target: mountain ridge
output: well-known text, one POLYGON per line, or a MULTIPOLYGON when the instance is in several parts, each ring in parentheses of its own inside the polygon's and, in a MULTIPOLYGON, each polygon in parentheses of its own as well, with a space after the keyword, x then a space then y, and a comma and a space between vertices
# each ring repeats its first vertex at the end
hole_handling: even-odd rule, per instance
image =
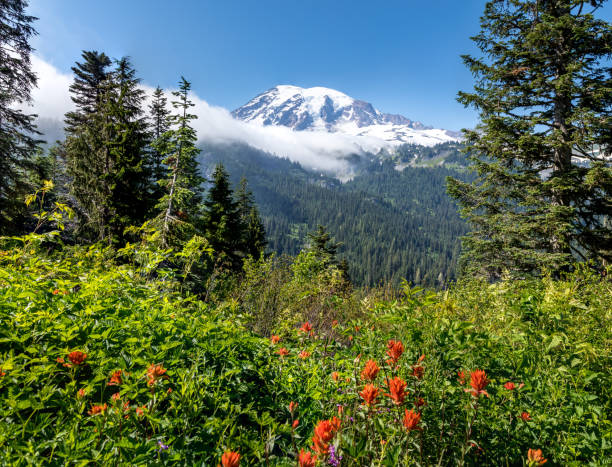
POLYGON ((247 103, 231 112, 232 116, 239 120, 262 126, 284 126, 296 131, 318 131, 330 133, 339 133, 354 137, 380 141, 381 146, 395 146, 406 143, 427 146, 461 140, 457 132, 432 127, 398 114, 383 113, 366 101, 353 98, 339 91, 324 87, 303 88, 291 85, 278 85, 256 96, 247 103))

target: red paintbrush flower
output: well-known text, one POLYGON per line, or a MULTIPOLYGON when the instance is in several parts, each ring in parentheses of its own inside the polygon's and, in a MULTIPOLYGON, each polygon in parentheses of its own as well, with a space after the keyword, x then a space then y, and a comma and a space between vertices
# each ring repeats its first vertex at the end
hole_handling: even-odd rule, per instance
POLYGON ((221 460, 222 464, 223 467, 239 467, 240 459, 240 455, 238 452, 230 451, 226 451, 222 456, 221 460))
POLYGON ((281 347, 276 353, 278 354, 282 357, 286 356, 290 353, 289 352, 285 347, 281 347))
POLYGON ((273 344, 277 344, 280 340, 280 336, 276 335, 272 335, 270 338, 271 343, 273 344))
POLYGON ((298 463, 299 467, 315 467, 317 460, 317 456, 312 454, 310 451, 304 451, 304 449, 301 449, 298 458, 298 463))
POLYGON ((380 369, 375 361, 370 359, 367 362, 361 373, 361 379, 373 381, 376 377, 380 370, 380 369))
POLYGON ((109 381, 107 384, 108 386, 121 385, 122 383, 122 370, 118 370, 114 372, 113 372, 109 381))
POLYGON ((397 362, 405 350, 401 341, 389 340, 387 346, 387 354, 390 358, 393 364, 397 364, 397 362))
POLYGON ((82 365, 87 357, 87 354, 84 353, 80 351, 74 351, 68 354, 68 359, 75 365, 82 365))
POLYGON ((419 412, 414 412, 414 410, 409 411, 405 408, 405 414, 403 420, 403 424, 405 428, 409 431, 413 430, 418 429, 418 425, 420 421, 421 415, 419 412))
POLYGON ((308 358, 311 354, 311 353, 305 350, 302 350, 298 355, 299 358, 304 359, 308 358))
POLYGON ((482 393, 488 397, 488 393, 485 391, 485 387, 488 385, 489 381, 484 370, 476 370, 471 372, 470 375, 471 380, 470 383, 472 390, 466 389, 465 392, 471 392, 474 397, 479 397, 482 393))
POLYGON ((151 386, 155 384, 155 382, 162 378, 167 378, 166 371, 161 364, 157 365, 152 363, 147 370, 148 385, 151 386))
POLYGON ((333 438, 339 427, 339 419, 336 423, 336 417, 333 418, 335 419, 319 421, 314 430, 314 434, 312 438, 313 444, 313 449, 320 455, 326 455, 329 451, 329 443, 333 438))
POLYGON ((547 462, 547 459, 543 458, 543 454, 541 449, 533 450, 535 449, 529 449, 528 452, 528 463, 529 467, 542 465, 547 462))
POLYGON ((405 390, 407 383, 399 377, 396 377, 387 381, 389 389, 389 393, 384 395, 389 397, 393 400, 395 405, 400 405, 404 402, 406 394, 405 390))
POLYGON ((89 415, 93 416, 105 412, 107 408, 107 404, 106 403, 102 405, 93 405, 89 411, 89 415))
POLYGON ((515 388, 515 384, 512 382, 508 382, 504 384, 504 388, 510 391, 514 390, 515 388))
POLYGON ((371 384, 367 384, 364 388, 359 394, 363 399, 365 403, 369 406, 376 404, 376 399, 378 395, 379 390, 375 386, 371 384))

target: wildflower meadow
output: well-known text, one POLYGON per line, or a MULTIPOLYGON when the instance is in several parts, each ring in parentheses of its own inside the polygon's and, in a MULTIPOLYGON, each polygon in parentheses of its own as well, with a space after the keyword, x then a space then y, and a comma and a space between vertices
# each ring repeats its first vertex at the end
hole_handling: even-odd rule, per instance
POLYGON ((430 292, 405 285, 401 291, 350 289, 332 268, 322 268, 305 252, 289 263, 270 258, 247 263, 243 280, 203 300, 182 291, 180 276, 151 264, 163 264, 165 253, 132 244, 117 255, 102 247, 60 247, 29 239, 15 240, 0 253, 0 447, 3 464, 194 465, 362 466, 433 465, 604 465, 612 456, 612 424, 610 420, 612 283, 584 267, 561 281, 549 278, 504 281, 494 284, 464 280, 443 292, 430 292))

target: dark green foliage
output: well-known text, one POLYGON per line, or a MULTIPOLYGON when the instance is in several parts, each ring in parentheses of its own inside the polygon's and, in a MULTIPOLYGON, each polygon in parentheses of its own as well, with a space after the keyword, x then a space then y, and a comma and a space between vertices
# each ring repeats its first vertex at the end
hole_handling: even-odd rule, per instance
POLYGON ((75 76, 74 81, 70 87, 71 97, 72 101, 76 104, 77 110, 68 112, 65 117, 66 126, 65 130, 69 135, 78 131, 80 127, 87 122, 87 117, 99 111, 102 103, 102 98, 105 92, 104 84, 109 77, 108 67, 110 67, 112 63, 111 59, 103 53, 99 53, 96 51, 83 51, 82 56, 83 62, 77 62, 72 69, 75 76))
POLYGON ((256 205, 252 194, 247 185, 247 180, 243 177, 240 181, 238 189, 235 194, 238 214, 241 226, 242 236, 240 240, 240 249, 245 256, 249 255, 257 259, 263 252, 267 244, 265 234, 265 230, 256 205))
POLYGON ((206 146, 202 163, 209 167, 222 161, 237 182, 242 175, 247 177, 265 226, 269 250, 294 255, 303 248, 307 240, 307 233, 316 229, 319 224, 326 226, 332 236, 343 244, 343 257, 348 261, 350 280, 359 285, 373 285, 383 281, 398 283, 404 278, 422 284, 439 285, 438 278, 442 273, 443 282, 454 279, 459 250, 459 237, 467 232, 466 226, 457 213, 455 204, 445 192, 445 177, 452 175, 466 180, 466 175, 444 167, 419 168, 409 167, 399 172, 391 161, 373 164, 352 180, 343 184, 332 178, 321 176, 305 170, 298 164, 266 154, 246 146, 206 146))
POLYGON ((23 201, 27 193, 34 191, 28 174, 37 168, 33 160, 39 142, 35 138, 37 131, 34 123, 35 115, 25 114, 15 107, 31 102, 30 91, 36 84, 36 75, 31 71, 30 54, 32 50, 28 40, 36 33, 32 25, 35 18, 24 13, 29 2, 23 0, 2 0, 0 4, 0 234, 10 234, 19 232, 23 227, 26 217, 23 201))
POLYGON ((156 142, 150 150, 150 163, 152 175, 152 179, 156 185, 156 189, 154 195, 155 199, 159 199, 162 194, 161 187, 155 182, 167 178, 167 168, 163 163, 164 155, 154 148, 161 144, 161 140, 170 128, 169 117, 171 112, 167 107, 167 100, 162 89, 158 86, 155 90, 152 97, 152 101, 149 107, 149 112, 151 136, 152 140, 156 142))
POLYGON ((610 161, 612 142, 612 72, 606 60, 612 52, 612 26, 590 14, 605 2, 593 1, 590 8, 583 0, 510 0, 488 2, 481 20, 481 33, 473 38, 485 58, 464 57, 464 61, 477 79, 473 93, 459 93, 459 101, 478 110, 482 121, 475 130, 466 132, 472 163, 479 177, 472 185, 449 178, 449 191, 461 204, 463 213, 474 229, 463 243, 470 272, 496 278, 506 269, 517 273, 539 272, 546 267, 556 272, 566 270, 575 259, 608 263, 612 258, 612 230, 607 222, 612 210, 612 167, 610 161))
POLYGON ((109 242, 122 242, 125 228, 131 225, 141 225, 150 211, 153 188, 148 161, 149 135, 142 108, 144 96, 128 58, 117 60, 115 70, 106 71, 109 61, 103 53, 83 52, 85 62, 75 67, 75 81, 71 87, 77 111, 66 114, 66 131, 68 135, 65 146, 68 172, 71 177, 71 191, 77 203, 77 211, 80 215, 80 234, 94 240, 105 240, 109 242))
POLYGON ((209 189, 204 205, 204 228, 205 236, 214 250, 228 261, 232 268, 236 269, 240 267, 242 235, 241 215, 238 204, 234 198, 230 184, 229 175, 222 164, 218 164, 211 177, 212 184, 209 189))
POLYGON ((548 278, 501 281, 492 285, 485 281, 465 280, 438 294, 406 286, 392 295, 382 290, 353 291, 338 287, 334 268, 321 268, 312 252, 304 252, 294 259, 263 258, 246 262, 245 275, 226 302, 204 301, 181 292, 180 277, 163 266, 173 254, 146 241, 125 246, 119 258, 105 245, 40 248, 41 236, 31 235, 18 241, 20 248, 7 248, 4 239, 0 259, 0 430, 0 451, 6 464, 217 465, 224 450, 239 451, 242 465, 296 466, 296 450, 312 447, 313 428, 318 421, 338 415, 341 433, 333 440, 345 466, 372 466, 372 458, 387 466, 422 464, 447 466, 462 465, 525 465, 528 449, 540 449, 550 465, 602 465, 612 456, 612 397, 610 311, 612 307, 612 283, 584 267, 558 281, 548 278), (374 359, 382 369, 372 382, 380 391, 375 409, 367 409, 359 394, 367 383, 359 375, 368 359, 374 359), (395 375, 407 382, 407 395, 399 407, 388 398, 386 379, 395 375), (470 370, 486 370, 488 396, 471 395, 470 370), (403 411, 420 410, 419 430, 407 431, 401 422, 403 411), (389 366, 386 353, 389 339, 404 343, 397 365, 389 366), (75 350, 88 354, 82 365, 72 364, 68 355, 75 350), (151 382, 148 372, 152 365, 161 365, 166 372, 151 382), (298 331, 307 319, 313 334, 298 331), (119 369, 120 383, 108 384, 119 369), (293 417, 288 410, 289 402, 297 403, 293 417), (422 367, 421 377, 415 377, 414 365, 422 367), (272 334, 279 336, 278 345, 269 341, 272 334), (288 352, 284 358, 277 353, 282 346, 288 352), (465 372, 463 383, 456 372, 465 372), (291 420, 300 419, 294 430, 291 420))
POLYGON ((182 77, 179 86, 179 90, 172 93, 178 100, 171 102, 177 112, 168 118, 168 122, 171 128, 154 141, 152 145, 154 150, 164 157, 163 164, 168 168, 166 178, 157 181, 165 192, 156 207, 159 213, 155 221, 161 233, 161 241, 164 246, 181 244, 188 240, 200 228, 202 195, 204 178, 200 174, 196 158, 200 151, 195 145, 197 138, 195 130, 191 127, 190 122, 198 117, 187 111, 194 105, 189 99, 190 83, 182 77))

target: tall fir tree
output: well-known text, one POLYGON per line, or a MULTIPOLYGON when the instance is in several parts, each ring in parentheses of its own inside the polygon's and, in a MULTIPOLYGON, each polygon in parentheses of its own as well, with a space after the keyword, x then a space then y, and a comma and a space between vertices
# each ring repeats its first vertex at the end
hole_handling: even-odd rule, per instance
POLYGON ((218 164, 212 175, 212 185, 209 189, 204 205, 204 222, 205 236, 216 253, 228 260, 230 266, 234 269, 239 269, 241 265, 241 248, 242 232, 238 204, 234 199, 233 192, 230 185, 229 175, 222 164, 218 164))
POLYGON ((592 259, 601 262, 612 260, 612 231, 605 221, 612 211, 612 171, 610 157, 612 146, 612 71, 607 60, 612 52, 612 29, 610 24, 593 16, 605 2, 601 0, 496 0, 487 2, 481 22, 481 32, 473 39, 485 57, 463 56, 464 61, 477 79, 473 93, 460 92, 458 100, 465 105, 474 107, 480 114, 480 124, 466 135, 470 158, 478 176, 474 183, 466 183, 452 178, 448 180, 449 193, 457 199, 473 230, 463 241, 467 271, 495 278, 505 270, 521 273, 539 272, 546 267, 557 273, 569 268, 573 261, 592 259))
POLYGON ((24 196, 33 189, 28 179, 28 172, 36 168, 33 159, 39 143, 36 139, 37 132, 34 115, 27 114, 16 108, 31 103, 31 90, 36 84, 36 76, 31 68, 30 55, 32 51, 29 40, 36 32, 31 24, 37 19, 25 13, 28 3, 24 0, 2 0, 0 4, 0 234, 11 234, 19 232, 25 220, 24 196))
POLYGON ((76 110, 68 112, 65 116, 65 130, 68 135, 75 133, 81 126, 87 122, 87 117, 99 111, 102 104, 102 99, 106 91, 104 84, 106 83, 110 75, 108 68, 113 64, 111 60, 104 52, 100 53, 96 51, 82 51, 83 62, 78 62, 71 68, 74 74, 74 82, 70 85, 71 99, 76 104, 76 110))
POLYGON ((170 127, 169 119, 170 115, 167 100, 162 89, 158 86, 153 93, 151 102, 149 106, 149 110, 150 128, 152 141, 157 143, 151 145, 150 158, 150 164, 152 176, 155 186, 154 198, 157 200, 163 195, 163 190, 156 182, 167 177, 167 169, 163 162, 164 156, 155 147, 163 144, 161 139, 165 137, 170 127))
POLYGON ((151 208, 150 196, 153 191, 147 165, 148 130, 146 120, 143 116, 144 93, 139 87, 139 82, 128 58, 119 59, 114 70, 106 70, 110 62, 104 53, 84 52, 85 62, 74 67, 76 80, 71 87, 72 97, 77 106, 77 110, 66 114, 66 127, 67 137, 65 148, 68 172, 71 178, 71 192, 77 203, 77 211, 81 220, 78 234, 93 240, 104 240, 110 243, 123 241, 123 231, 127 226, 142 223, 151 208))
POLYGON ((248 188, 247 180, 243 177, 240 181, 236 194, 237 210, 241 227, 241 236, 239 249, 244 256, 251 256, 257 259, 264 250, 266 245, 265 229, 251 191, 248 188))
POLYGON ((191 84, 182 77, 179 83, 179 90, 172 93, 177 98, 172 104, 176 112, 167 119, 172 127, 153 142, 153 149, 164 156, 163 164, 168 167, 167 178, 158 181, 164 192, 156 208, 159 212, 156 221, 161 232, 161 241, 164 246, 180 245, 200 229, 202 218, 201 208, 204 178, 200 175, 197 159, 200 150, 196 147, 197 135, 190 122, 198 117, 189 113, 189 109, 194 105, 189 98, 191 84))
POLYGON ((148 158, 149 137, 148 124, 143 109, 145 93, 139 86, 140 81, 135 75, 135 71, 128 57, 117 60, 116 68, 111 77, 112 85, 105 99, 105 111, 107 124, 110 128, 105 133, 109 137, 106 142, 112 166, 108 175, 111 195, 110 200, 111 217, 109 222, 111 234, 115 240, 122 241, 124 229, 129 226, 142 224, 150 213, 153 207, 152 198, 154 191, 148 158))

